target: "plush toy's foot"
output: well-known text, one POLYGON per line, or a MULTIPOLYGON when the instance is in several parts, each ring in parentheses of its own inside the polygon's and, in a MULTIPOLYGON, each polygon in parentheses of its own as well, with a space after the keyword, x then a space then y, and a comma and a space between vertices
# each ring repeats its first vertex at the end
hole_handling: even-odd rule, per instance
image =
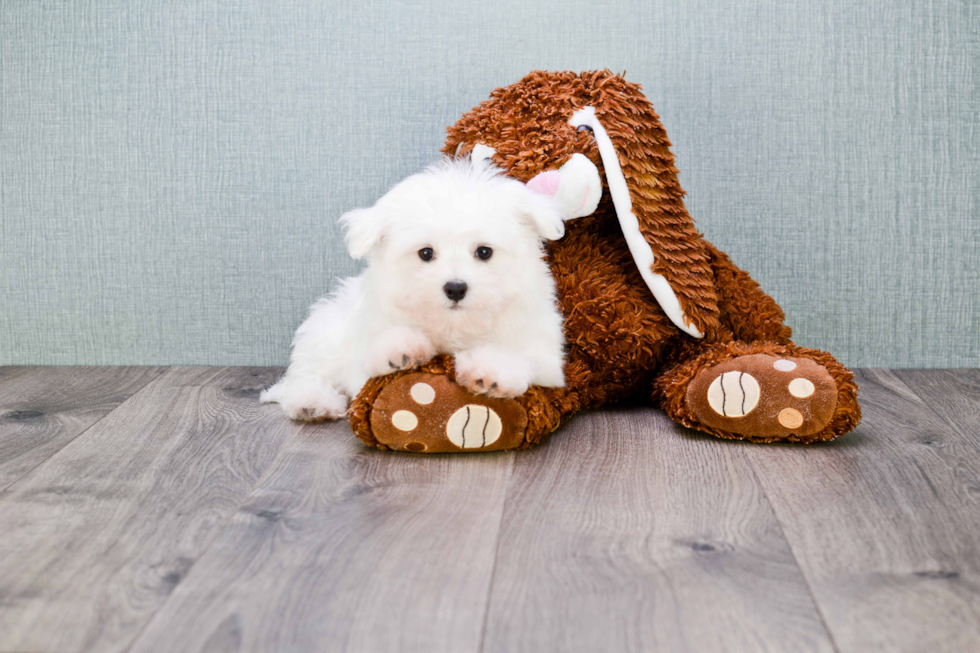
POLYGON ((691 410, 702 424, 737 434, 767 437, 809 436, 819 432, 827 426, 833 416, 837 401, 837 384, 824 367, 806 358, 780 357, 767 354, 753 354, 736 358, 702 370, 688 387, 686 400, 691 410))
POLYGON ((566 388, 544 388, 533 386, 524 394, 514 399, 493 398, 471 393, 456 383, 452 357, 441 355, 417 368, 370 379, 352 403, 349 412, 352 430, 365 443, 376 447, 421 453, 460 452, 479 452, 526 448, 535 444, 558 427, 562 419, 578 410, 577 394, 566 388))
POLYGON ((497 399, 471 394, 444 375, 427 373, 411 373, 397 378, 381 390, 374 402, 370 417, 371 430, 377 442, 391 449, 426 453, 472 451, 491 451, 517 448, 523 442, 527 425, 527 413, 517 401, 506 399, 497 399))
POLYGON ((726 343, 709 350, 668 372, 658 383, 667 411, 681 423, 722 437, 762 441, 785 440, 806 442, 833 439, 851 430, 860 418, 853 375, 828 354, 814 350, 763 343, 726 343))

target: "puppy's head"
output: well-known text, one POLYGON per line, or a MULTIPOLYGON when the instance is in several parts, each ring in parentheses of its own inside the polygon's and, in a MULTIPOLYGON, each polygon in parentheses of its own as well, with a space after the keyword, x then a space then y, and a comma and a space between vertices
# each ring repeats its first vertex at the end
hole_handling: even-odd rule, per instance
POLYGON ((520 296, 539 291, 541 274, 548 275, 542 259, 541 241, 559 239, 565 231, 558 205, 552 198, 531 191, 523 183, 503 175, 489 161, 450 158, 402 181, 370 208, 353 210, 340 218, 345 227, 347 248, 354 259, 368 258, 371 289, 387 306, 399 310, 419 324, 453 324, 464 328, 467 322, 490 324, 520 296))

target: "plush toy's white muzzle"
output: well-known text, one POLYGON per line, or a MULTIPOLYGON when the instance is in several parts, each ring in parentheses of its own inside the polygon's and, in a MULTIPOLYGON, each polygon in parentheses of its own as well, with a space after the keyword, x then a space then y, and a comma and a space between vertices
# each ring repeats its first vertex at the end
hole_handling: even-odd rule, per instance
POLYGON ((601 179, 597 167, 584 155, 576 152, 561 168, 541 173, 527 182, 528 188, 539 193, 552 196, 558 201, 563 218, 567 220, 586 216, 592 214, 598 206, 602 191, 601 179))

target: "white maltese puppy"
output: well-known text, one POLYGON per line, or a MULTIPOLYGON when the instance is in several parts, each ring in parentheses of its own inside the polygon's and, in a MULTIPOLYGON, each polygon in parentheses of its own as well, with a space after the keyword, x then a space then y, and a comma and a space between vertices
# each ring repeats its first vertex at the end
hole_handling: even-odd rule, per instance
POLYGON ((342 216, 348 251, 355 260, 367 257, 368 266, 361 275, 344 280, 337 292, 317 302, 295 334, 290 364, 282 380, 261 394, 262 402, 278 402, 292 419, 340 418, 368 379, 421 364, 442 352, 455 356, 456 381, 470 391, 495 397, 517 397, 532 386, 563 386, 563 321, 557 307, 554 282, 543 256, 542 240, 560 238, 565 230, 558 206, 551 197, 537 194, 518 181, 506 177, 489 162, 449 158, 401 182, 368 209, 356 209, 342 216))

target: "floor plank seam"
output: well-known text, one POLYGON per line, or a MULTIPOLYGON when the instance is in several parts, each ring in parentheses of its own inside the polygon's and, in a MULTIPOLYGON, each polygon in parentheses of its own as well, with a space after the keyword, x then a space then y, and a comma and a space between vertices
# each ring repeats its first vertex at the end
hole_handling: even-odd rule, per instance
POLYGON ((493 565, 488 586, 486 603, 482 620, 478 647, 477 652, 483 653, 487 632, 487 625, 493 594, 493 590, 497 572, 497 568, 502 538, 502 528, 507 510, 510 496, 510 492, 514 479, 514 469, 516 465, 516 457, 521 452, 514 452, 511 457, 510 476, 502 507, 501 506, 500 516, 497 527, 497 539, 494 549, 493 565))
POLYGON ((783 521, 775 505, 769 496, 766 486, 762 483, 754 460, 748 456, 748 461, 756 484, 760 489, 768 504, 796 566, 804 582, 829 641, 835 652, 840 653, 841 650, 826 619, 820 604, 813 590, 811 583, 799 561, 797 554, 790 539, 787 535, 783 521))
POLYGON ((924 396, 902 378, 901 375, 893 372, 893 376, 897 380, 913 394, 917 397, 922 404, 929 412, 937 417, 942 423, 947 425, 965 442, 972 446, 980 455, 980 443, 977 443, 971 435, 963 431, 957 423, 951 421, 938 412, 924 396))
POLYGON ((241 500, 216 529, 211 540, 187 568, 180 579, 173 587, 170 593, 153 614, 141 627, 125 650, 130 651, 137 645, 146 632, 164 612, 167 606, 177 592, 179 586, 189 578, 194 568, 207 554, 210 550, 221 538, 235 517, 239 514, 254 492, 271 473, 276 467, 276 463, 287 449, 287 445, 302 433, 309 425, 305 425, 295 431, 283 441, 279 451, 270 461, 268 467, 257 478, 251 489, 243 495, 241 500))
POLYGON ((171 367, 164 367, 158 374, 150 378, 125 399, 112 409, 107 412, 67 441, 60 447, 45 458, 6 485, 0 489, 0 502, 3 501, 9 490, 29 476, 74 442, 100 424, 122 406, 132 400, 148 386, 162 377, 171 367))
MULTIPOLYGON (((169 604, 181 583, 185 582, 186 578, 190 575, 193 569, 206 554, 210 548, 218 538, 216 535, 208 544, 198 557, 187 567, 185 572, 180 579, 172 588, 170 593, 167 597, 157 608, 151 617, 145 621, 123 650, 127 653, 135 647, 149 628, 164 611, 164 608, 169 604)), ((228 524, 223 524, 222 529, 222 533, 228 524)))
MULTIPOLYGON (((900 374, 901 370, 889 370, 890 374, 913 394, 928 411, 930 413, 938 418, 940 422, 946 425, 965 442, 980 453, 980 444, 976 443, 972 437, 960 427, 958 423, 952 421, 944 416, 936 410, 923 394, 918 391, 903 378, 900 374)), ((919 470, 927 484, 932 488, 932 482, 920 466, 919 470)), ((974 610, 975 615, 980 619, 980 613, 974 610)), ((936 493, 934 487, 932 492, 936 493)))

